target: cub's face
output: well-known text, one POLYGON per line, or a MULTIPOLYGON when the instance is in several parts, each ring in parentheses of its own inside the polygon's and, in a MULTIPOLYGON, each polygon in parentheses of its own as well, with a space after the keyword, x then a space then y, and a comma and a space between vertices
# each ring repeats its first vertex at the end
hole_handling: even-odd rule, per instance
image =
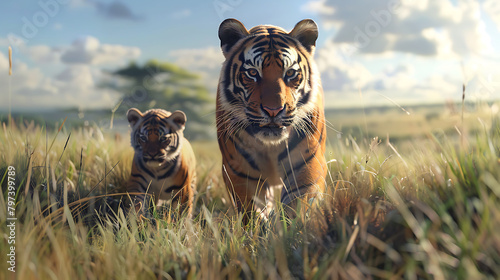
POLYGON ((315 96, 313 92, 312 58, 317 32, 316 24, 311 20, 301 21, 289 34, 279 27, 269 26, 256 26, 249 31, 237 20, 226 20, 221 25, 219 32, 222 47, 226 60, 221 75, 225 78, 220 80, 219 91, 220 105, 225 112, 230 115, 235 130, 240 129, 269 145, 279 144, 288 137, 292 129, 303 130, 305 125, 305 119, 314 109, 315 96))
POLYGON ((136 156, 139 160, 151 168, 156 168, 161 167, 179 155, 181 142, 183 135, 183 131, 185 127, 186 117, 182 111, 176 111, 172 113, 164 110, 154 109, 147 111, 143 114, 138 109, 132 108, 127 113, 127 118, 132 129, 131 136, 131 143, 134 148, 136 156))

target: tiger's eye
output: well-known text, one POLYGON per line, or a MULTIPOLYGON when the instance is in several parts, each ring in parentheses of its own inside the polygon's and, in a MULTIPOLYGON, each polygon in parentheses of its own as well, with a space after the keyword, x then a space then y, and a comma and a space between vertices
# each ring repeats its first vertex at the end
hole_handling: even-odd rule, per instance
POLYGON ((289 69, 288 71, 287 69, 286 76, 288 78, 293 77, 295 75, 296 71, 295 69, 289 69))
POLYGON ((248 69, 248 74, 253 77, 254 77, 258 75, 258 71, 254 69, 250 69, 249 71, 248 69))

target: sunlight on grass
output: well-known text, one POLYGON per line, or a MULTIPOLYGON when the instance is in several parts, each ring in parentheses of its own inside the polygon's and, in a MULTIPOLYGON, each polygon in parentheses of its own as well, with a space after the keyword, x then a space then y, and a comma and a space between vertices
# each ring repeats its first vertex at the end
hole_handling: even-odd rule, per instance
MULTIPOLYGON (((331 132, 326 156, 329 168, 328 189, 319 207, 299 207, 296 218, 287 218, 283 206, 279 204, 269 221, 262 221, 255 214, 245 226, 242 215, 234 214, 221 176, 220 155, 215 141, 193 143, 198 162, 198 182, 193 220, 180 215, 176 209, 154 210, 151 221, 138 219, 133 213, 129 213, 121 200, 124 183, 128 180, 133 151, 126 136, 105 134, 96 126, 67 130, 62 122, 52 127, 41 127, 32 122, 12 125, 2 124, 0 138, 0 177, 2 188, 0 195, 0 232, 7 237, 6 205, 7 187, 5 174, 9 165, 16 167, 16 213, 17 221, 16 244, 16 279, 183 279, 187 278, 232 279, 273 279, 294 277, 301 279, 360 279, 383 278, 434 279, 496 279, 500 274, 500 168, 500 128, 497 119, 487 122, 467 123, 467 143, 463 143, 455 130, 422 130, 423 136, 410 140, 393 142, 385 133, 375 138, 364 135, 338 134, 331 132)), ((0 267, 9 280, 6 254, 0 254, 0 267)), ((0 244, 0 251, 7 252, 10 246, 5 237, 0 244)))

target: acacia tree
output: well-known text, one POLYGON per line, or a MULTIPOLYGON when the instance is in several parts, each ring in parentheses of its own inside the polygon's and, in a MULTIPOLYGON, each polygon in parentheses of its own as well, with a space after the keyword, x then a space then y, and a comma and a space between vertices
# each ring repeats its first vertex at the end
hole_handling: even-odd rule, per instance
POLYGON ((186 113, 188 120, 185 133, 190 139, 197 138, 206 138, 210 133, 209 124, 211 123, 210 112, 213 112, 213 101, 209 94, 208 89, 200 83, 200 77, 171 63, 150 60, 141 66, 132 61, 128 66, 110 73, 114 76, 120 78, 113 84, 107 84, 106 87, 111 87, 124 94, 119 107, 117 113, 124 113, 130 108, 135 107, 143 111, 153 108, 160 108, 170 111, 181 110, 186 113))

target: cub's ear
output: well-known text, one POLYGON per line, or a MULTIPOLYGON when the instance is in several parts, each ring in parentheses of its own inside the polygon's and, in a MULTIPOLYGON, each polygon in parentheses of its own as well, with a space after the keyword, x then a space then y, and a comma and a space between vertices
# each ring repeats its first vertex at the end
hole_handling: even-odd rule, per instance
POLYGON ((243 24, 239 21, 231 18, 232 19, 227 19, 222 22, 219 27, 218 35, 221 42, 221 49, 225 57, 227 54, 234 45, 241 39, 249 35, 248 31, 243 24))
POLYGON ((178 111, 174 111, 169 118, 173 120, 174 123, 178 125, 181 130, 185 128, 185 124, 187 120, 185 113, 183 111, 177 110, 178 111))
POLYGON ((304 19, 296 24, 293 30, 288 34, 297 39, 306 49, 309 53, 313 54, 315 46, 315 43, 318 37, 318 29, 317 25, 313 20, 309 19, 304 19))
POLYGON ((127 118, 130 125, 132 128, 143 116, 141 112, 141 111, 135 108, 132 108, 127 111, 127 118))

